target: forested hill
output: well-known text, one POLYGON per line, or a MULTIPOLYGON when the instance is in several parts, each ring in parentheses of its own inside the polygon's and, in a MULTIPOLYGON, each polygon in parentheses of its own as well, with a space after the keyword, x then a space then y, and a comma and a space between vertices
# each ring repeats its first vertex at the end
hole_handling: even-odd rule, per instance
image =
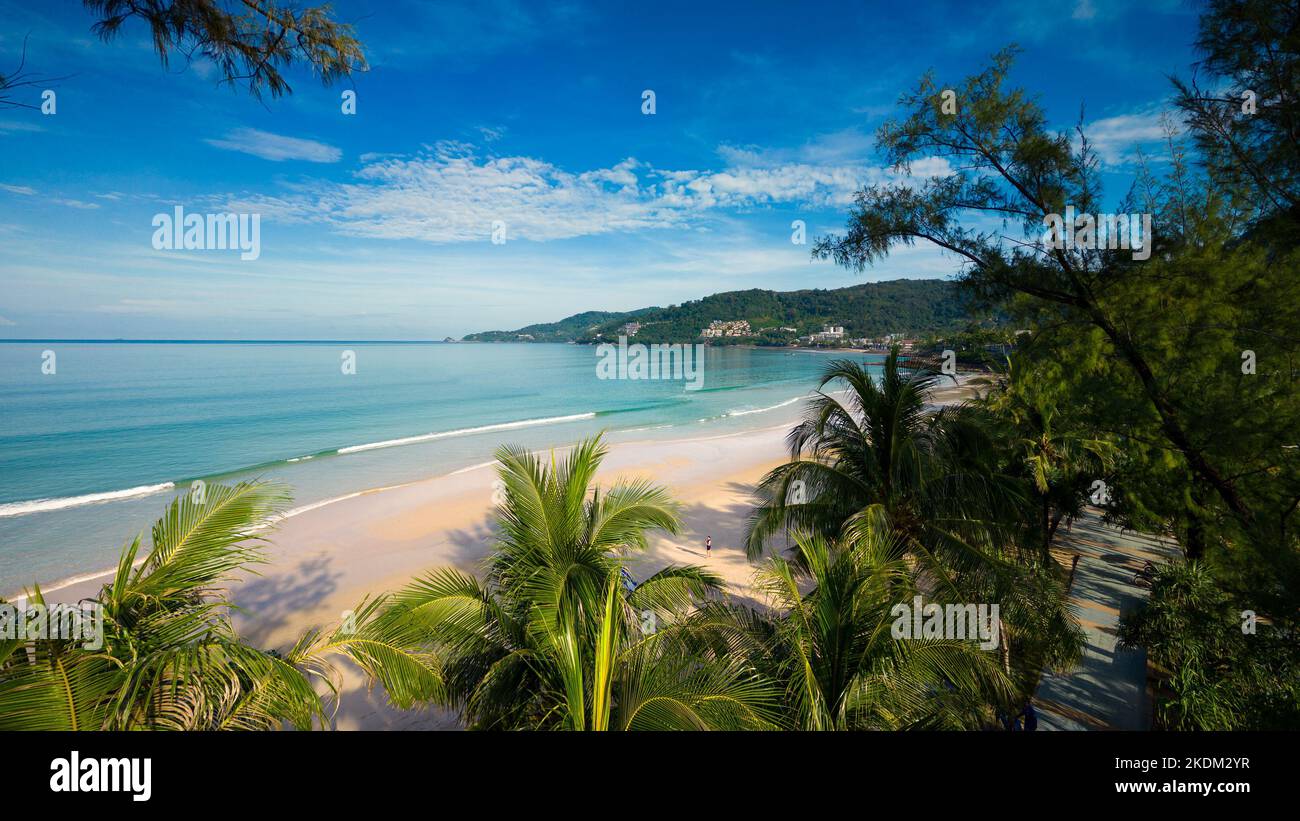
POLYGON ((630 320, 637 312, 586 311, 566 318, 557 322, 533 324, 514 331, 490 331, 466 335, 463 341, 486 341, 491 342, 510 341, 563 342, 575 341, 587 335, 594 329, 609 323, 621 324, 630 320))
POLYGON ((639 342, 686 342, 702 339, 702 331, 715 321, 749 323, 749 334, 709 339, 716 344, 788 344, 803 336, 820 331, 825 324, 843 326, 848 337, 878 337, 888 334, 919 336, 956 329, 971 321, 969 305, 954 282, 902 279, 833 289, 814 289, 784 292, 755 289, 721 293, 679 305, 647 308, 629 312, 583 312, 554 323, 536 324, 513 331, 492 331, 467 335, 464 341, 589 342, 617 337, 626 323, 640 323, 634 339, 639 342))

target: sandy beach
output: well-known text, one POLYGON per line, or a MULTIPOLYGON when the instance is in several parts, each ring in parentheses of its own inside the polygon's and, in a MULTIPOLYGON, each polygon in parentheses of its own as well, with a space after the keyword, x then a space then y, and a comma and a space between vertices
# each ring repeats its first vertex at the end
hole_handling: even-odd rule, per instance
MULTIPOLYGON (((337 624, 365 598, 400 588, 417 575, 447 565, 475 573, 492 548, 492 499, 496 465, 492 462, 393 488, 368 491, 285 518, 268 533, 267 563, 232 587, 236 627, 253 645, 269 648, 287 648, 306 630, 337 624)), ((622 442, 611 446, 596 482, 605 486, 620 478, 644 477, 666 486, 682 506, 682 528, 678 534, 652 533, 648 550, 630 566, 635 577, 642 578, 669 564, 703 564, 724 578, 729 596, 752 598, 750 582, 754 567, 744 558, 743 539, 754 486, 763 474, 787 458, 785 437, 802 412, 796 405, 761 418, 762 427, 739 432, 659 441, 622 442), (707 537, 713 538, 713 554, 706 559, 703 546, 707 537)), ((456 718, 437 709, 398 711, 387 707, 382 691, 369 691, 359 671, 346 668, 336 726, 340 729, 456 729, 456 718)), ((97 594, 105 579, 94 578, 64 587, 48 596, 53 601, 72 601, 97 594)), ((948 404, 972 395, 969 387, 949 387, 933 392, 931 404, 948 404)))
MULTIPOLYGON (((243 610, 235 624, 253 643, 269 647, 287 646, 308 627, 337 622, 365 596, 399 588, 419 573, 448 564, 473 573, 492 550, 491 505, 495 468, 490 465, 388 491, 363 495, 287 520, 275 533, 270 567, 234 590, 234 599, 243 610)), ((654 533, 649 548, 630 568, 636 577, 644 577, 669 564, 703 564, 723 576, 732 595, 746 595, 752 570, 745 558, 742 543, 751 487, 766 471, 781 461, 788 424, 773 428, 714 438, 624 444, 612 447, 596 481, 605 486, 620 478, 645 477, 666 485, 682 505, 683 526, 679 534, 654 533), (713 555, 706 560, 703 545, 707 536, 713 536, 713 555)), ((337 723, 338 729, 455 728, 455 719, 437 710, 401 712, 386 707, 382 692, 368 692, 359 674, 348 673, 337 723)))

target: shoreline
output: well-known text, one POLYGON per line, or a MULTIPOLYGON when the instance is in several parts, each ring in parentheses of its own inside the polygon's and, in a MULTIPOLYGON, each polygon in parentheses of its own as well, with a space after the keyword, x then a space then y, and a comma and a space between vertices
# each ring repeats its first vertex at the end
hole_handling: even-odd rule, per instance
MULTIPOLYGON (((317 512, 354 499, 445 481, 486 470, 498 464, 495 459, 403 483, 367 488, 292 508, 269 521, 263 529, 278 528, 284 523, 304 515, 317 512)), ((639 439, 607 445, 611 451, 658 445, 682 445, 741 437, 757 433, 769 433, 776 430, 787 431, 793 419, 781 423, 723 433, 674 439, 639 439)), ((94 590, 83 590, 87 584, 109 577, 117 570, 115 566, 92 571, 88 571, 62 578, 41 587, 42 594, 52 601, 74 602, 85 596, 66 594, 58 596, 50 595, 76 587, 72 594, 97 592, 98 584, 94 590)), ((22 603, 28 596, 20 591, 4 598, 11 603, 22 603)), ((571 448, 573 442, 544 449, 561 453, 571 448)))
MULTIPOLYGON (((469 474, 496 465, 495 459, 401 483, 365 488, 292 508, 266 524, 264 528, 277 528, 284 523, 358 498, 396 491, 469 474)), ((777 406, 766 411, 785 411, 777 416, 781 421, 766 420, 764 424, 729 432, 669 439, 639 438, 607 445, 611 450, 641 447, 679 445, 745 436, 779 429, 786 431, 801 418, 803 407, 802 402, 796 407, 777 406)), ((93 583, 111 576, 117 570, 115 566, 68 575, 41 586, 41 593, 51 601, 74 602, 97 593, 100 585, 93 583)), ((977 372, 957 374, 957 384, 936 389, 932 394, 928 407, 936 407, 961 401, 970 391, 966 382, 983 375, 977 372)), ((13 604, 25 603, 28 598, 26 590, 20 589, 3 598, 13 604)), ((565 443, 548 448, 558 451, 567 450, 573 443, 565 443)), ((627 433, 658 429, 651 427, 622 432, 627 433)), ((786 455, 782 449, 780 459, 786 455)))
MULTIPOLYGON (((252 647, 286 649, 307 631, 337 625, 366 598, 393 592, 431 570, 450 566, 476 575, 494 547, 493 497, 494 459, 403 484, 360 491, 292 510, 269 525, 265 549, 266 562, 238 575, 228 589, 235 629, 252 647)), ((666 487, 682 508, 679 533, 651 532, 647 549, 632 557, 627 566, 634 577, 644 578, 669 564, 699 564, 723 577, 727 596, 761 606, 762 600, 751 585, 754 568, 744 552, 744 536, 752 506, 752 488, 765 473, 787 459, 786 434, 805 411, 802 403, 783 408, 762 424, 736 431, 668 439, 641 438, 608 444, 608 453, 593 482, 605 488, 621 480, 646 479, 666 487), (705 538, 713 538, 713 554, 704 556, 705 538)), ((399 711, 388 705, 381 688, 371 689, 360 671, 348 663, 335 660, 340 677, 339 706, 333 725, 339 729, 458 729, 456 715, 439 708, 399 711)), ((110 571, 73 578, 68 584, 42 591, 50 602, 74 602, 97 595, 110 571)), ((928 405, 947 405, 967 399, 972 389, 961 384, 932 392, 928 405)), ((561 452, 573 444, 554 447, 561 452)))

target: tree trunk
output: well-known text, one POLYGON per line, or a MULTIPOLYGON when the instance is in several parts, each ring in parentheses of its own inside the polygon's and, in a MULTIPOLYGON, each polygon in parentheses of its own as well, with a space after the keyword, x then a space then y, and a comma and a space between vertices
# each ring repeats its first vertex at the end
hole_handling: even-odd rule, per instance
POLYGON ((1058 529, 1064 515, 1063 511, 1058 509, 1053 515, 1049 529, 1049 544, 1054 538, 1054 536, 1058 529))
POLYGON ((1042 554, 1045 561, 1050 557, 1050 551, 1053 534, 1054 529, 1051 522, 1051 507, 1050 502, 1047 496, 1043 494, 1041 508, 1041 520, 1040 524, 1043 532, 1042 554))

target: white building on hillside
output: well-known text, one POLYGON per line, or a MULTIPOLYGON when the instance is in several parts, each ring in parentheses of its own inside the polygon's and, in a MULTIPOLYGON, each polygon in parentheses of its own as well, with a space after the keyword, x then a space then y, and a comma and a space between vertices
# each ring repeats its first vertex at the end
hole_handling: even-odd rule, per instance
POLYGON ((830 324, 823 325, 823 331, 812 335, 811 338, 813 342, 837 342, 843 340, 845 336, 845 331, 844 327, 830 324))

